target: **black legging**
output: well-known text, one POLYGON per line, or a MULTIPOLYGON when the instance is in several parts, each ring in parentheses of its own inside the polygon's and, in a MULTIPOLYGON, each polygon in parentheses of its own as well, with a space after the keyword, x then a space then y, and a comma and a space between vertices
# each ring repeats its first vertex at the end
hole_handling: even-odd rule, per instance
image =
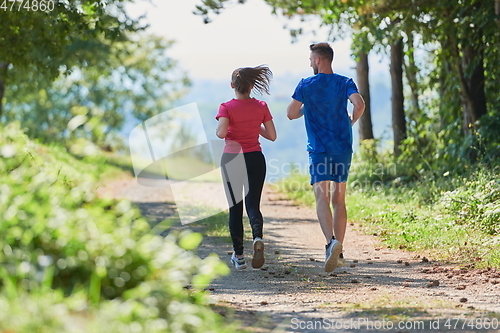
POLYGON ((239 154, 224 153, 221 159, 222 173, 229 207, 229 227, 234 249, 236 255, 242 255, 244 248, 243 244, 244 232, 242 219, 243 215, 243 189, 248 192, 245 196, 245 206, 252 230, 253 238, 259 237, 263 238, 263 218, 260 209, 260 202, 266 171, 266 164, 264 156, 261 151, 243 153, 244 161, 246 168, 246 173, 243 164, 243 160, 234 160, 239 154), (234 162, 228 165, 232 161, 234 162))

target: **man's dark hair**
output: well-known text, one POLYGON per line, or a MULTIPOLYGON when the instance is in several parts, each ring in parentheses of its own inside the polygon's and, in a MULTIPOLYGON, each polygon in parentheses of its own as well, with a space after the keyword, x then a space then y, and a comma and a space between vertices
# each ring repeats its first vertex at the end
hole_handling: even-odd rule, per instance
POLYGON ((334 56, 334 52, 330 45, 328 43, 324 42, 319 42, 321 43, 315 43, 310 45, 310 51, 322 58, 331 62, 333 61, 334 56))

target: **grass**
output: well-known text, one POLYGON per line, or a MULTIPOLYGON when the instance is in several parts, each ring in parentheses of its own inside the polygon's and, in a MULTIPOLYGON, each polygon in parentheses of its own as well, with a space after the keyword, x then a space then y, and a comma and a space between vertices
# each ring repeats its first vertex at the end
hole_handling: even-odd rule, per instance
POLYGON ((62 146, 46 146, 31 140, 24 135, 19 125, 14 123, 0 128, 0 207, 3 213, 0 223, 0 244, 2 265, 0 271, 0 331, 24 333, 33 332, 149 332, 233 332, 239 329, 211 310, 204 289, 213 279, 229 272, 228 266, 216 256, 210 255, 202 260, 193 251, 201 241, 201 235, 194 232, 169 233, 165 238, 154 234, 145 218, 141 216, 139 210, 126 200, 102 199, 95 195, 96 182, 105 177, 119 177, 127 168, 127 158, 117 156, 112 167, 107 163, 112 157, 96 152, 93 156, 77 157, 62 146))
MULTIPOLYGON (((206 236, 216 238, 221 240, 226 243, 230 244, 232 242, 231 240, 229 228, 229 215, 228 211, 224 211, 213 215, 206 218, 193 223, 193 226, 202 226, 204 229, 203 234, 206 236)), ((248 218, 245 216, 243 217, 244 235, 244 239, 251 240, 252 236, 251 230, 248 218)))
MULTIPOLYGON (((230 244, 231 242, 229 227, 228 223, 229 219, 229 214, 228 210, 221 212, 212 207, 198 205, 181 207, 183 217, 209 216, 189 224, 190 226, 197 227, 202 227, 204 236, 216 238, 219 241, 230 244)), ((168 169, 170 177, 184 179, 188 175, 202 174, 193 180, 210 182, 220 181, 217 176, 221 174, 219 169, 214 170, 217 174, 210 171, 211 166, 189 157, 181 156, 177 156, 168 160, 168 166, 156 164, 147 170, 149 176, 164 176, 164 170, 168 169), (185 170, 180 167, 184 165, 191 166, 185 170), (169 168, 172 164, 175 168, 169 168)), ((103 178, 109 179, 125 175, 129 175, 134 173, 132 162, 129 156, 113 154, 103 154, 105 157, 105 163, 109 168, 103 178)), ((163 230, 171 226, 181 222, 178 216, 174 216, 159 223, 154 229, 163 230)), ((251 239, 251 231, 248 219, 245 215, 242 220, 245 227, 244 235, 246 239, 251 239)), ((141 167, 144 167, 146 162, 141 157, 137 161, 141 167)))
MULTIPOLYGON (((464 176, 449 175, 439 178, 428 178, 418 183, 406 183, 395 175, 396 171, 386 167, 368 167, 359 163, 353 166, 356 173, 348 185, 347 207, 350 220, 360 223, 365 233, 377 235, 388 247, 423 252, 439 260, 481 268, 486 267, 500 267, 500 184, 493 170, 488 172, 484 170, 464 176), (390 174, 393 180, 382 179, 380 171, 390 174)), ((298 203, 314 208, 315 201, 308 175, 295 174, 291 177, 269 186, 273 189, 282 192, 298 203)), ((221 237, 229 244, 228 211, 217 213, 195 223, 204 227, 206 236, 221 237)), ((104 170, 108 178, 119 174, 118 168, 127 171, 132 170, 130 160, 123 156, 110 155, 100 164, 113 165, 104 170)), ((251 238, 248 219, 244 216, 245 238, 251 238)))
POLYGON ((110 162, 128 171, 133 174, 135 166, 137 172, 140 172, 141 177, 163 178, 168 177, 169 179, 214 182, 221 182, 220 170, 214 168, 213 164, 192 156, 186 156, 177 154, 163 158, 153 162, 143 157, 135 155, 132 157, 133 164, 129 157, 120 158, 110 154, 110 162), (124 160, 128 158, 128 161, 124 160))
POLYGON ((270 184, 269 189, 277 191, 284 193, 291 199, 300 204, 305 205, 309 207, 314 208, 315 202, 314 194, 310 185, 310 179, 308 175, 297 174, 293 174, 293 175, 276 183, 270 184))
MULTIPOLYGON (((482 169, 463 177, 448 178, 442 177, 437 179, 434 177, 411 183, 396 177, 392 180, 380 179, 371 172, 363 174, 359 173, 348 182, 347 205, 349 220, 359 223, 365 233, 377 235, 388 247, 423 252, 435 259, 479 268, 490 267, 500 268, 500 183, 494 169, 490 171, 482 169), (376 182, 377 186, 371 186, 376 182)), ((308 175, 294 175, 272 186, 299 203, 313 208, 315 202, 308 175)))
POLYGON ((228 223, 229 215, 227 211, 218 213, 206 218, 193 223, 193 225, 198 226, 204 226, 204 233, 206 236, 217 237, 226 237, 230 242, 229 232, 229 228, 228 223))
POLYGON ((500 252, 496 242, 500 238, 496 235, 491 235, 470 225, 458 223, 455 215, 437 209, 435 205, 423 206, 416 200, 409 200, 404 203, 383 194, 369 196, 355 191, 349 195, 347 200, 350 218, 361 223, 366 233, 375 234, 383 240, 388 247, 397 248, 402 248, 413 251, 427 251, 437 259, 464 264, 474 263, 476 267, 500 267, 500 252))

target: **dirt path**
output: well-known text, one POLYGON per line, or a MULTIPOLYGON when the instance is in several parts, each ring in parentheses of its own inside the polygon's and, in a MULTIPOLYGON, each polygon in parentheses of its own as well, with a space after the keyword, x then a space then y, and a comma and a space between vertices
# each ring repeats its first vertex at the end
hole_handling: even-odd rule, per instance
MULTIPOLYGON (((500 332, 500 272, 492 270, 469 270, 442 264, 420 254, 385 248, 375 237, 363 234, 357 222, 349 225, 343 250, 349 265, 329 273, 324 273, 324 239, 317 222, 315 212, 308 208, 296 206, 282 195, 265 190, 262 205, 262 211, 265 218, 264 232, 266 263, 262 269, 255 270, 251 268, 240 271, 232 269, 231 274, 214 281, 209 289, 214 302, 222 314, 241 321, 253 332, 467 332, 500 332)), ((101 195, 126 198, 138 204, 144 215, 154 222, 176 214, 172 196, 168 189, 139 186, 133 178, 104 184, 99 190, 101 195)), ((212 237, 205 237, 198 251, 201 258, 214 252, 229 264, 231 244, 212 237)), ((251 252, 251 239, 244 246, 251 252)), ((211 195, 207 191, 199 190, 202 195, 211 195)))

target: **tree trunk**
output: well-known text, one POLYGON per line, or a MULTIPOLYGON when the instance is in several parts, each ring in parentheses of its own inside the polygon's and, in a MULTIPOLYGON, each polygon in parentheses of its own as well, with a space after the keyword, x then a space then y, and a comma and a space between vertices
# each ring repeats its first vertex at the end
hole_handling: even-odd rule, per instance
MULTIPOLYGON (((468 105, 473 105, 472 109, 468 108, 464 114, 464 125, 467 129, 472 125, 482 116, 487 113, 485 90, 484 61, 483 57, 484 53, 481 46, 478 47, 473 45, 467 44, 462 49, 462 65, 465 71, 466 71, 472 74, 466 75, 465 78, 471 100, 465 104, 468 105), (471 71, 469 68, 473 66, 471 71)), ((478 41, 481 39, 475 39, 478 41)))
MULTIPOLYGON (((452 39, 452 46, 455 68, 459 77, 459 81, 462 92, 461 97, 463 109, 463 129, 465 134, 469 133, 474 124, 482 115, 486 114, 486 99, 484 89, 484 74, 483 51, 481 46, 473 45, 467 45, 462 48, 462 57, 460 54, 458 45, 455 39, 452 39), (466 72, 471 73, 470 75, 465 75, 466 72), (473 66, 473 69, 468 67, 473 66)), ((480 42, 476 38, 475 42, 480 42)), ((481 31, 477 34, 481 35, 481 31)))
POLYGON ((374 138, 372 122, 371 115, 370 92, 369 81, 369 71, 368 54, 363 51, 359 51, 357 55, 358 59, 356 65, 357 82, 359 91, 365 102, 365 110, 362 116, 359 120, 359 139, 361 145, 361 141, 374 138))
POLYGON ((6 79, 8 66, 9 64, 2 62, 0 62, 0 122, 3 116, 3 96, 4 98, 6 79))
POLYGON ((390 69, 392 89, 392 96, 391 100, 392 104, 392 122, 394 142, 394 154, 396 158, 401 154, 400 145, 406 137, 406 123, 404 107, 403 82, 403 42, 401 37, 391 45, 390 56, 390 69))
POLYGON ((408 81, 411 91, 411 95, 413 110, 416 114, 420 114, 419 99, 418 79, 417 77, 418 69, 415 62, 414 49, 414 44, 413 33, 409 31, 408 36, 408 64, 405 63, 405 70, 408 81))
POLYGON ((443 62, 440 67, 439 84, 439 116, 440 124, 439 128, 442 129, 446 128, 445 127, 446 121, 446 115, 447 111, 445 107, 446 105, 444 95, 445 97, 447 83, 446 79, 449 72, 447 72, 447 68, 445 67, 449 67, 447 62, 443 62))
MULTIPOLYGON (((439 69, 440 73, 439 78, 439 107, 440 129, 445 129, 446 126, 457 119, 460 119, 462 115, 461 105, 461 101, 455 97, 460 94, 460 88, 456 86, 457 78, 455 74, 454 64, 447 59, 442 61, 439 69)), ((446 42, 442 42, 440 46, 444 49, 449 49, 450 45, 446 42)))

